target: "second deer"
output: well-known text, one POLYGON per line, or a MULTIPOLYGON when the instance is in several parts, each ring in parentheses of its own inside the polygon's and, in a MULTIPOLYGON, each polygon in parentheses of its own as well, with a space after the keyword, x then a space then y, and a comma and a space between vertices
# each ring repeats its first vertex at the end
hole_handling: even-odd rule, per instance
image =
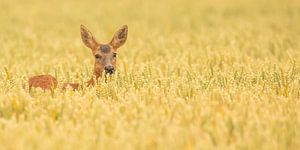
MULTIPOLYGON (((114 74, 116 67, 117 49, 121 47, 126 42, 127 38, 128 31, 128 27, 127 25, 123 25, 114 35, 112 39, 109 43, 106 44, 98 42, 91 32, 84 26, 82 24, 80 27, 81 37, 83 42, 87 47, 91 49, 93 55, 95 60, 93 74, 90 80, 88 81, 87 82, 87 86, 92 86, 97 82, 98 78, 102 76, 102 72, 103 73, 110 75, 114 74)), ((44 90, 49 89, 49 90, 54 89, 57 87, 57 79, 54 77, 50 75, 37 75, 37 76, 30 77, 28 82, 30 91, 32 87, 39 88, 40 88, 44 90)), ((63 85, 63 89, 64 89, 69 86, 70 87, 74 90, 78 90, 79 84, 77 83, 64 83, 63 85)))

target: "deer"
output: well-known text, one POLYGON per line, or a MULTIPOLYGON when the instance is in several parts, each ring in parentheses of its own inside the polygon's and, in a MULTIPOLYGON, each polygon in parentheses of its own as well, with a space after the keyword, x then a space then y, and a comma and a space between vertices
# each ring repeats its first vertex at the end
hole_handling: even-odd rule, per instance
MULTIPOLYGON (((86 81, 87 87, 95 85, 100 77, 102 77, 103 73, 110 76, 114 74, 116 70, 117 51, 120 47, 124 45, 127 39, 128 31, 128 26, 124 25, 118 30, 116 32, 110 42, 105 44, 98 42, 91 32, 84 25, 80 25, 80 30, 81 38, 85 46, 90 48, 95 60, 94 65, 93 74, 90 80, 86 81)), ((43 90, 52 90, 57 88, 58 82, 56 78, 48 74, 38 75, 30 77, 28 81, 29 87, 29 92, 33 88, 40 88, 43 90)), ((74 90, 78 90, 79 84, 77 83, 63 83, 63 89, 69 87, 74 90)))

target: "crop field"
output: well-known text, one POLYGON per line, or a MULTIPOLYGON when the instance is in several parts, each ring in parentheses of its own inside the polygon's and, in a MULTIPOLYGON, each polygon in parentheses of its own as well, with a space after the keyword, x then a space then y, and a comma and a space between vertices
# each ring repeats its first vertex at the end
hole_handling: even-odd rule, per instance
POLYGON ((296 0, 142 0, 122 0, 118 1, 104 0, 81 1, 71 0, 18 0, 0 0, 0 150, 11 150, 34 149, 38 150, 83 149, 91 150, 96 149, 168 149, 172 150, 193 149, 236 149, 255 150, 260 149, 277 150, 300 150, 300 1, 296 0), (102 77, 96 86, 86 87, 86 82, 91 78, 95 59, 91 51, 82 42, 79 29, 81 24, 86 26, 100 43, 108 43, 116 31, 124 24, 128 25, 128 40, 118 51, 116 73, 106 79, 102 77), (57 89, 44 91, 38 88, 29 92, 28 77, 42 74, 49 74, 56 77, 59 83, 57 89), (74 82, 83 85, 78 91, 60 89, 63 82, 74 82))

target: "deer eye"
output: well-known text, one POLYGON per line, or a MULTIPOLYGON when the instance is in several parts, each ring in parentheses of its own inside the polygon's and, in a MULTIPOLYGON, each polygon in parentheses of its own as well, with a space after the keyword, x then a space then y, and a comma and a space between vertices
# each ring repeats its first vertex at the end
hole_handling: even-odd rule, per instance
POLYGON ((101 59, 103 57, 101 55, 97 54, 95 56, 96 59, 101 59))
POLYGON ((117 57, 117 53, 113 53, 113 57, 116 58, 117 57))

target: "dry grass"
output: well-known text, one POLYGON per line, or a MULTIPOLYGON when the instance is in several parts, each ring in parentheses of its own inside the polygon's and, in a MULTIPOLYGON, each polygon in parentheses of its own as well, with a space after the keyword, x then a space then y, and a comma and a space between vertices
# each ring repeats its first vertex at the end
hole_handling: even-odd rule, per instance
POLYGON ((282 1, 278 0, 225 0, 221 1, 213 0, 187 0, 145 1, 139 0, 103 1, 97 0, 93 1, 51 0, 47 1, 31 0, 26 2, 14 0, 1 0, 0 11, 0 62, 1 66, 0 91, 0 149, 209 149, 300 149, 300 143, 300 27, 300 2, 293 0, 282 1), (76 82, 83 83, 89 79, 93 68, 93 56, 81 41, 79 31, 80 24, 87 25, 100 41, 109 42, 115 30, 123 24, 128 24, 129 28, 128 42, 118 52, 118 73, 108 82, 100 81, 97 87, 81 89, 77 92, 56 90, 52 92, 44 92, 38 89, 29 94, 27 80, 29 76, 47 73, 57 77, 60 82, 76 82))

